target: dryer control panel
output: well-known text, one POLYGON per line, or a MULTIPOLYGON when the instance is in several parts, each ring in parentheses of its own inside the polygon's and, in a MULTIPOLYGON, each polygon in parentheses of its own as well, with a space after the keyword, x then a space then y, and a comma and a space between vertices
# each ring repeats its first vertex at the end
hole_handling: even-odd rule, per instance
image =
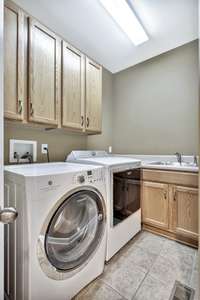
POLYGON ((73 180, 74 184, 85 184, 89 183, 104 182, 105 180, 105 174, 103 170, 104 169, 98 169, 94 170, 90 170, 78 173, 79 174, 75 174, 73 180))

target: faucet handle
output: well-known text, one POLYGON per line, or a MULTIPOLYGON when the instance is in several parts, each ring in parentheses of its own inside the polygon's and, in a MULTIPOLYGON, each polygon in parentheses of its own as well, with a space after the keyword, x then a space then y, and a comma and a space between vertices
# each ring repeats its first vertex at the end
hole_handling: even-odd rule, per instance
POLYGON ((198 160, 197 155, 194 155, 193 157, 193 161, 194 165, 198 166, 198 160))
POLYGON ((180 163, 181 166, 182 162, 182 154, 178 152, 177 152, 173 155, 177 155, 176 156, 178 163, 180 163))

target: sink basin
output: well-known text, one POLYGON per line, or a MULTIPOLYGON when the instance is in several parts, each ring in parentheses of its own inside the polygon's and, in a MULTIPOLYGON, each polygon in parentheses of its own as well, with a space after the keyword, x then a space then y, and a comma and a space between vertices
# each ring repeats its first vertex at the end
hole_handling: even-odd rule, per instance
POLYGON ((149 165, 163 166, 167 166, 182 167, 197 167, 197 165, 193 163, 189 162, 182 162, 181 164, 177 162, 161 161, 155 161, 157 162, 153 161, 155 162, 150 162, 149 165))

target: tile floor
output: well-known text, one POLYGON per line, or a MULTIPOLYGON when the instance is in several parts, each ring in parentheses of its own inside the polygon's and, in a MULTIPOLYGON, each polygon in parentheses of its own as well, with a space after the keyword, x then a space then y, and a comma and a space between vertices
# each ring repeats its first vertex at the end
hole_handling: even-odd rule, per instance
POLYGON ((112 258, 106 266, 103 274, 84 289, 75 297, 75 300, 169 300, 170 296, 175 280, 177 280, 196 289, 195 296, 195 300, 198 300, 198 281, 197 258, 197 250, 159 236, 144 231, 132 240, 112 258))

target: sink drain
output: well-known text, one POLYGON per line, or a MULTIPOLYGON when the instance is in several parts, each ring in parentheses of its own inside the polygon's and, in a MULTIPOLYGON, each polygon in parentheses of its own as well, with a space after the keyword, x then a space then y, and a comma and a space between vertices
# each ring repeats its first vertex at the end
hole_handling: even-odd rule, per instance
POLYGON ((171 300, 193 300, 194 298, 195 290, 185 285, 184 285, 177 281, 175 281, 175 282, 170 299, 171 300))

